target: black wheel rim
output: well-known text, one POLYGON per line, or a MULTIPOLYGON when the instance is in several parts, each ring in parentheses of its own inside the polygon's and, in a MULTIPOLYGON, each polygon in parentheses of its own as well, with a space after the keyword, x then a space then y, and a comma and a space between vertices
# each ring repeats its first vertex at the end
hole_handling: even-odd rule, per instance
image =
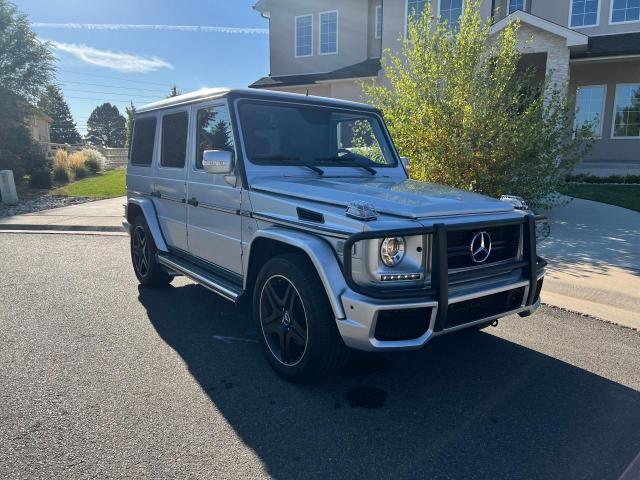
POLYGON ((147 275, 149 271, 150 259, 150 253, 149 244, 145 230, 141 226, 137 226, 134 231, 133 236, 133 262, 137 272, 143 277, 147 275))
POLYGON ((300 362, 305 353, 308 339, 307 320, 306 313, 299 293, 293 284, 287 278, 277 275, 269 278, 263 286, 260 298, 260 319, 262 331, 267 344, 274 357, 284 365, 291 366, 300 362))

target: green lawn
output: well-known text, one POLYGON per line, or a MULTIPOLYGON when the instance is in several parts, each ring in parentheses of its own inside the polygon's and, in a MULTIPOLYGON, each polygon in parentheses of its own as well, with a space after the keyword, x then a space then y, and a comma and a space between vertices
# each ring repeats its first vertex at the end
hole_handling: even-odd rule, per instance
POLYGON ((73 182, 52 191, 51 194, 56 195, 60 195, 97 198, 111 198, 126 195, 125 182, 126 169, 118 169, 105 172, 88 178, 73 182))
POLYGON ((596 201, 635 210, 640 212, 640 185, 581 184, 569 183, 561 188, 560 192, 566 195, 578 198, 596 201))

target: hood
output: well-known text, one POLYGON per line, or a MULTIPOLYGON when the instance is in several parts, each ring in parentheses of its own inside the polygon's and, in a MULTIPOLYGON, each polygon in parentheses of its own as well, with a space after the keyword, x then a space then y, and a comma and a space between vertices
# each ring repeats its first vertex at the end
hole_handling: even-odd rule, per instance
POLYGON ((382 178, 329 178, 274 178, 255 179, 252 186, 253 189, 275 194, 291 196, 306 200, 345 206, 354 201, 363 201, 371 203, 379 213, 401 217, 416 219, 426 217, 508 212, 513 211, 513 207, 504 202, 478 194, 441 185, 422 182, 407 179, 403 180, 382 178))

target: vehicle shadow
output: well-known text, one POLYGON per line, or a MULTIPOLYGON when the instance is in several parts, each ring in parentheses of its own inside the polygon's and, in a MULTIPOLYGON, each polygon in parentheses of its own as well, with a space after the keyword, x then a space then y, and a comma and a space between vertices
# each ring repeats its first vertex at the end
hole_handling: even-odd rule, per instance
POLYGON ((139 289, 139 298, 159 336, 178 353, 197 382, 247 446, 261 458, 269 474, 276 478, 507 478, 618 479, 640 451, 640 393, 636 391, 546 355, 486 333, 453 335, 437 339, 420 351, 380 356, 359 356, 339 375, 319 385, 294 385, 280 379, 264 361, 247 309, 238 309, 200 287, 192 284, 164 289, 139 289), (239 337, 247 340, 236 343, 217 340, 213 336, 239 337))

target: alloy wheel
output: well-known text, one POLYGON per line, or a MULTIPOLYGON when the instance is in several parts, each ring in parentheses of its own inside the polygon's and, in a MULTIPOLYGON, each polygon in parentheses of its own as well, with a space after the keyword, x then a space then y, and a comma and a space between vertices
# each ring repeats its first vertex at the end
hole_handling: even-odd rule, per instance
POLYGON ((299 293, 291 281, 284 276, 274 275, 264 283, 260 297, 260 321, 263 334, 270 351, 277 360, 286 366, 293 366, 300 362, 305 353, 308 339, 307 320, 306 313, 299 293))
POLYGON ((150 250, 146 232, 142 226, 137 226, 134 231, 133 236, 133 259, 134 265, 140 276, 144 277, 149 273, 150 259, 150 250))

